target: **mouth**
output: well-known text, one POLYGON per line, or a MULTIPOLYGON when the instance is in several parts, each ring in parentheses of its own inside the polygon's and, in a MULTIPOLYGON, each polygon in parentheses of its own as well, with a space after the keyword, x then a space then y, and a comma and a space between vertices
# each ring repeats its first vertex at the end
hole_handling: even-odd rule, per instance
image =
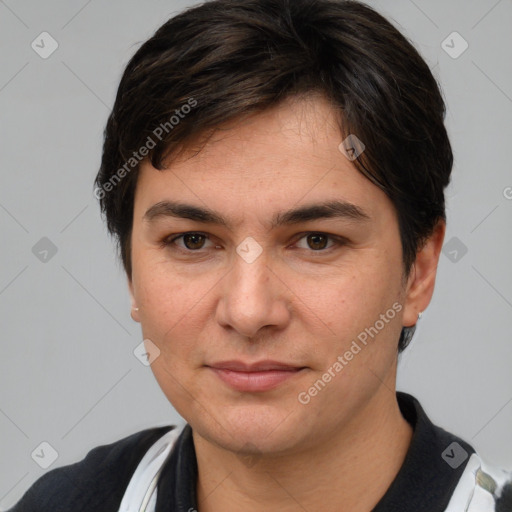
POLYGON ((260 392, 273 389, 292 378, 303 372, 307 367, 296 366, 274 361, 262 361, 254 363, 246 363, 239 361, 224 361, 205 366, 215 373, 217 377, 230 387, 238 391, 249 392, 260 392))

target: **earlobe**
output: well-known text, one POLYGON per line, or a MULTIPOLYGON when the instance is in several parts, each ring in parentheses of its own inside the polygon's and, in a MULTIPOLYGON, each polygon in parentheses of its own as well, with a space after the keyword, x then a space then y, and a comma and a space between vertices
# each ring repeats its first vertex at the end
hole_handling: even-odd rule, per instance
POLYGON ((139 308, 137 307, 132 307, 131 310, 131 315, 132 319, 136 322, 140 322, 140 318, 138 312, 139 312, 139 308))
POLYGON ((131 315, 132 319, 136 322, 140 322, 139 311, 139 307, 137 306, 137 302, 134 295, 133 283, 132 283, 131 279, 128 279, 128 285, 131 301, 131 315))
POLYGON ((405 292, 404 309, 402 320, 404 326, 409 327, 416 324, 420 314, 426 309, 431 300, 433 294, 438 262, 444 239, 446 227, 445 220, 440 220, 437 224, 430 238, 425 242, 423 246, 418 252, 409 276, 405 292))

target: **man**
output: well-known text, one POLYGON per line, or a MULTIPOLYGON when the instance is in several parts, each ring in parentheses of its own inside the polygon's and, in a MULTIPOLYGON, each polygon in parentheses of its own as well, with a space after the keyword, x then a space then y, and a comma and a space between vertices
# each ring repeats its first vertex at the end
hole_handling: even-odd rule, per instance
POLYGON ((415 398, 396 391, 397 356, 411 340, 418 317, 430 302, 445 231, 444 190, 449 181, 453 157, 443 121, 445 108, 438 86, 425 62, 403 36, 375 11, 359 3, 331 0, 214 0, 169 19, 139 50, 126 67, 106 129, 102 163, 95 189, 111 233, 116 235, 131 294, 133 319, 141 323, 148 359, 162 391, 186 422, 183 427, 150 429, 90 452, 83 462, 47 473, 25 495, 13 511, 64 510, 248 511, 499 511, 512 510, 510 474, 487 466, 465 441, 433 425, 415 398))

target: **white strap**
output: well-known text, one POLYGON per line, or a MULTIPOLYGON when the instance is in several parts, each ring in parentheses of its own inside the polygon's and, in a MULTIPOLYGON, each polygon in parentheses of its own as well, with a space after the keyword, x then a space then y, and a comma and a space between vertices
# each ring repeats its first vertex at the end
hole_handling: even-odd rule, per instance
POLYGON ((480 459, 476 454, 472 454, 468 461, 464 470, 453 493, 447 508, 446 507, 445 512, 467 512, 472 500, 476 484, 476 472, 480 469, 481 463, 480 459))
POLYGON ((499 495, 503 486, 504 486, 511 475, 505 471, 488 465, 474 452, 470 458, 465 468, 453 493, 448 506, 444 512, 495 512, 495 494, 499 495), (479 485, 477 475, 481 473, 485 474, 491 478, 496 485, 496 490, 494 493, 479 485))
POLYGON ((176 440, 184 429, 186 424, 176 427, 162 436, 151 446, 142 459, 136 469, 128 485, 120 506, 119 512, 154 512, 156 503, 156 491, 159 475, 167 459, 170 454, 176 440))

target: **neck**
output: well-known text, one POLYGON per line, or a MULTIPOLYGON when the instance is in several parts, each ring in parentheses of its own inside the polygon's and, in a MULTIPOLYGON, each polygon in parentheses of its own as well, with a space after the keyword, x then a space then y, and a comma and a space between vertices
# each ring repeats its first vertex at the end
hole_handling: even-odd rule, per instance
POLYGON ((262 510, 286 512, 309 510, 321 510, 325 512, 367 512, 375 506, 394 480, 403 462, 412 437, 412 428, 401 415, 395 394, 383 385, 365 408, 345 427, 325 441, 317 444, 306 452, 276 456, 258 457, 258 463, 251 467, 229 452, 214 445, 193 432, 198 466, 197 498, 201 512, 233 512, 241 510, 245 512, 258 512, 262 510))

